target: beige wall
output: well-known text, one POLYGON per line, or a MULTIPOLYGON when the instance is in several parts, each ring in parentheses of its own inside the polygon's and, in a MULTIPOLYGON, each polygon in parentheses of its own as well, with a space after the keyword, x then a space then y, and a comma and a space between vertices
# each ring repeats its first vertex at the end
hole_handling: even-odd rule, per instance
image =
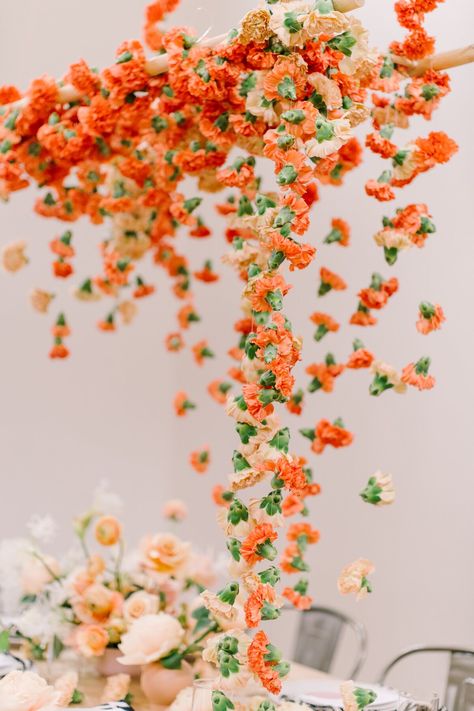
MULTIPOLYGON (((337 606, 364 621, 370 633, 370 653, 364 676, 369 679, 402 647, 423 641, 474 646, 472 515, 474 485, 472 435, 472 238, 472 75, 468 67, 453 71, 453 91, 430 125, 414 122, 416 132, 446 128, 459 142, 462 150, 448 165, 422 177, 405 191, 399 203, 428 201, 438 228, 425 250, 402 255, 396 267, 390 271, 371 238, 387 208, 364 197, 362 186, 366 178, 379 175, 380 162, 369 155, 359 173, 350 175, 343 190, 325 189, 314 212, 310 240, 320 244, 333 215, 349 219, 353 229, 353 248, 321 247, 318 261, 305 272, 291 275, 295 287, 287 302, 296 330, 306 337, 305 363, 318 359, 329 347, 341 360, 348 354, 352 338, 360 334, 370 348, 399 367, 428 352, 439 384, 433 392, 400 396, 388 392, 381 399, 368 398, 368 374, 348 373, 339 380, 334 395, 311 395, 302 423, 293 418, 293 428, 341 415, 357 436, 353 447, 312 459, 325 494, 313 503, 313 521, 322 529, 322 541, 313 555, 313 588, 317 602, 337 606), (402 289, 381 316, 379 328, 355 334, 347 329, 317 346, 307 316, 316 307, 317 270, 321 264, 336 268, 350 283, 346 294, 327 296, 323 307, 345 320, 355 302, 355 294, 375 269, 399 276, 402 289), (376 561, 375 594, 360 605, 337 596, 335 580, 340 567, 360 555, 376 561), (395 506, 383 511, 367 508, 356 495, 370 474, 378 468, 392 472, 399 496, 395 506), (417 305, 424 298, 444 305, 449 321, 443 331, 423 339, 414 329, 417 305)), ((163 350, 163 338, 174 326, 175 303, 161 272, 157 273, 158 295, 144 303, 136 323, 114 335, 98 334, 93 325, 103 313, 103 305, 86 305, 71 301, 66 288, 53 309, 65 307, 73 329, 71 360, 62 364, 48 361, 49 323, 31 311, 25 299, 30 286, 50 287, 48 241, 61 225, 37 218, 29 209, 35 196, 31 190, 17 195, 0 210, 0 243, 27 238, 32 264, 18 275, 0 274, 2 334, 0 415, 3 489, 0 536, 16 536, 32 512, 51 512, 64 527, 76 510, 84 508, 97 481, 106 476, 127 502, 126 525, 132 540, 145 530, 161 528, 160 507, 169 496, 182 496, 193 508, 183 531, 203 546, 223 547, 209 501, 210 485, 225 479, 235 439, 230 422, 205 393, 206 382, 229 366, 226 350, 233 340, 232 322, 238 313, 238 283, 224 266, 218 286, 197 286, 197 304, 206 319, 192 331, 191 343, 206 335, 219 358, 199 371, 188 353, 172 356, 163 350), (187 466, 187 452, 208 441, 212 446, 213 464, 209 474, 199 478, 187 466), (200 411, 179 422, 171 414, 171 402, 176 389, 183 388, 200 401, 200 411)), ((59 76, 71 60, 82 56, 101 67, 111 61, 115 47, 124 37, 139 36, 143 1, 2 0, 0 14, 0 83, 13 82, 25 87, 31 76, 46 72, 59 76)), ((429 27, 438 35, 440 50, 468 43, 474 16, 472 0, 449 0, 430 18, 429 27)), ((192 1, 184 0, 177 21, 196 24, 203 31, 212 21, 214 33, 227 29, 252 3, 201 0, 199 10, 192 1)), ((383 46, 397 33, 389 0, 368 0, 361 17, 371 29, 373 42, 383 46)), ((77 275, 84 276, 97 256, 98 229, 83 223, 75 225, 77 275)), ((195 267, 211 254, 217 263, 225 247, 221 225, 208 211, 217 231, 211 241, 186 244, 195 267)), ((294 446, 307 453, 307 443, 295 434, 294 446)), ((409 674, 399 683, 412 684, 417 675, 409 674)), ((151 276, 154 270, 148 265, 142 271, 151 276)), ((301 384, 307 382, 300 366, 301 384)))

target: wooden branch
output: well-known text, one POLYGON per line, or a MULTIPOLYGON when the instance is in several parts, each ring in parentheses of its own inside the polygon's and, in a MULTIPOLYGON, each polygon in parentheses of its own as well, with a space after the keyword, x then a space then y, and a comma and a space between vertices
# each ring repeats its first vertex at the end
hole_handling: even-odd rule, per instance
POLYGON ((392 57, 395 63, 404 69, 407 74, 415 77, 423 75, 429 68, 438 71, 449 69, 474 62, 474 43, 465 47, 433 55, 417 62, 414 62, 405 58, 394 55, 392 57))

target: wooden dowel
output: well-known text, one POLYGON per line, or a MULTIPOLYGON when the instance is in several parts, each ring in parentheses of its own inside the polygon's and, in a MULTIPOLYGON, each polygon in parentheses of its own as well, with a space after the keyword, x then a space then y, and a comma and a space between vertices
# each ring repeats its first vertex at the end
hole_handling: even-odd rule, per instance
POLYGON ((439 71, 448 69, 474 62, 474 43, 465 47, 441 53, 431 56, 417 62, 413 62, 403 57, 393 56, 394 62, 405 69, 406 73, 414 77, 422 75, 429 69, 439 71))
POLYGON ((353 10, 361 8, 365 4, 365 0, 334 0, 333 4, 335 10, 343 13, 352 11, 353 10))

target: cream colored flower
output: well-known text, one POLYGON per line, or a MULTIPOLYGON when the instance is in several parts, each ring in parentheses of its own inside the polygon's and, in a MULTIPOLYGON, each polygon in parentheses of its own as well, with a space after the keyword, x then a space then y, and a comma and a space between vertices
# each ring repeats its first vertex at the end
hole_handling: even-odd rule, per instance
POLYGON ((13 273, 18 271, 26 265, 29 261, 25 253, 26 245, 26 241, 19 241, 8 244, 2 249, 2 263, 4 270, 13 273))
POLYGON ((181 521, 185 519, 188 513, 188 509, 186 505, 182 500, 178 499, 171 499, 165 503, 163 508, 162 513, 165 518, 171 519, 175 521, 181 521))
POLYGON ((260 471, 249 468, 241 471, 232 473, 229 478, 230 487, 232 491, 236 491, 254 486, 254 485, 263 480, 268 476, 268 472, 261 470, 260 471))
POLYGON ((338 151, 352 136, 351 125, 347 119, 342 118, 327 122, 332 126, 333 132, 333 136, 326 140, 318 141, 318 138, 310 139, 305 145, 305 151, 309 158, 324 158, 338 151))
POLYGON ((344 711, 360 711, 354 694, 355 688, 355 684, 351 681, 346 681, 341 684, 340 688, 344 711))
POLYGON ((205 647, 202 653, 202 658, 207 662, 216 665, 218 664, 219 643, 227 636, 235 637, 238 642, 238 653, 235 655, 241 665, 246 666, 247 662, 247 656, 248 648, 251 642, 251 638, 246 633, 240 629, 230 628, 224 632, 213 636, 207 639, 205 647))
POLYGON ((179 692, 172 704, 168 707, 168 711, 192 711, 192 709, 196 710, 195 706, 198 705, 199 711, 212 711, 211 697, 209 694, 209 702, 208 706, 203 706, 202 699, 198 699, 197 705, 193 703, 193 696, 194 690, 192 686, 183 689, 179 692))
POLYGON ((269 29, 269 25, 271 14, 266 8, 260 8, 248 12, 241 21, 241 28, 239 34, 239 39, 240 43, 245 45, 251 42, 263 43, 270 37, 271 33, 269 29))
POLYGON ((233 622, 237 617, 237 612, 232 604, 222 601, 216 594, 209 591, 210 590, 206 590, 201 593, 200 597, 203 604, 210 613, 217 618, 226 620, 228 622, 233 622))
POLYGON ((0 707, 1 711, 52 711, 59 706, 60 692, 48 685, 46 681, 35 673, 28 671, 12 671, 0 680, 0 707))
POLYGON ((376 569, 372 562, 366 559, 358 559, 343 569, 338 579, 338 589, 341 594, 348 594, 355 593, 358 601, 363 598, 372 590, 368 581, 368 576, 376 569))
POLYGON ((351 49, 351 53, 350 57, 344 56, 339 65, 339 69, 343 74, 352 75, 358 70, 359 66, 366 58, 369 50, 368 41, 368 32, 359 20, 352 16, 348 16, 349 24, 348 30, 352 36, 356 39, 356 43, 351 49))
POLYGON ((308 13, 304 21, 304 26, 306 31, 310 38, 317 38, 320 34, 337 35, 343 33, 349 28, 349 20, 345 14, 337 11, 334 11, 327 14, 320 14, 318 10, 314 10, 308 13))
POLYGON ((395 491, 392 478, 390 474, 385 474, 378 470, 369 479, 367 486, 361 494, 363 500, 376 506, 380 506, 389 505, 393 503, 395 499, 395 491))
POLYGON ((188 561, 190 553, 190 543, 181 540, 172 534, 166 533, 157 533, 159 534, 145 536, 140 543, 141 558, 143 566, 161 573, 168 573, 172 575, 176 575, 182 572, 188 561))
POLYGON ((54 684, 55 689, 61 694, 58 701, 61 705, 68 706, 71 702, 73 698, 74 692, 77 688, 78 684, 78 673, 74 671, 68 671, 56 680, 54 684))
POLYGON ((270 523, 275 527, 283 526, 285 521, 283 514, 278 513, 272 516, 267 513, 265 508, 260 507, 261 499, 251 499, 248 506, 250 515, 255 524, 270 523))
POLYGON ((252 522, 240 520, 238 524, 235 525, 228 521, 228 509, 225 507, 218 507, 216 516, 219 527, 222 529, 226 536, 230 536, 240 538, 246 537, 252 528, 252 522))
POLYGON ((272 6, 272 13, 269 24, 271 30, 279 39, 284 44, 289 47, 302 47, 309 38, 308 30, 304 27, 304 22, 308 13, 311 9, 312 3, 305 0, 294 0, 286 3, 277 3, 272 6), (287 16, 290 12, 294 14, 301 25, 301 29, 292 33, 285 23, 287 16))
POLYGON ((240 422, 252 425, 256 427, 260 427, 261 426, 258 420, 253 417, 248 410, 242 410, 238 405, 233 395, 230 395, 227 400, 226 407, 226 411, 227 415, 240 422))
POLYGON ((131 594, 125 601, 123 605, 123 613, 125 620, 129 623, 145 615, 157 613, 159 608, 159 600, 157 596, 148 593, 144 591, 138 591, 131 594))
POLYGON ((324 102, 329 110, 340 108, 342 101, 342 97, 341 92, 337 83, 319 72, 315 72, 308 76, 308 81, 317 93, 322 96, 324 102))
POLYGON ((54 293, 39 289, 40 288, 34 288, 30 293, 29 297, 30 303, 34 310, 40 313, 47 313, 49 306, 51 302, 54 298, 54 293))
POLYGON ((352 128, 366 121, 370 115, 370 111, 368 107, 361 103, 354 103, 348 111, 344 114, 344 118, 348 120, 351 127, 352 128))
POLYGON ((138 312, 138 308, 134 302, 130 301, 123 301, 118 305, 117 310, 122 318, 124 324, 129 325, 133 320, 138 312))
POLYGON ((41 559, 31 556, 25 559, 22 566, 20 576, 20 582, 23 594, 28 595, 36 595, 42 592, 46 586, 54 580, 55 576, 59 576, 60 570, 59 564, 53 557, 46 555, 42 555, 41 559))
POLYGON ((407 387, 405 383, 403 383, 395 368, 380 360, 375 360, 371 366, 371 372, 377 375, 386 377, 388 382, 393 386, 394 391, 400 394, 404 393, 407 387))
POLYGON ((411 178, 417 168, 416 153, 419 149, 415 144, 409 144, 403 149, 408 152, 405 156, 401 165, 397 163, 393 166, 392 175, 394 180, 401 181, 407 180, 411 178))
POLYGON ((134 621, 129 630, 122 638, 119 648, 124 655, 117 660, 124 665, 144 665, 163 658, 173 650, 178 648, 184 637, 185 632, 178 620, 163 612, 157 614, 145 615, 134 621))
POLYGON ((374 235, 374 240, 378 246, 382 246, 390 249, 395 248, 398 250, 403 250, 412 247, 413 245, 409 235, 404 231, 400 229, 384 228, 386 229, 381 230, 374 235))
POLYGON ((105 687, 102 696, 102 702, 120 701, 126 697, 129 691, 131 678, 130 675, 122 673, 111 676, 107 678, 105 687))

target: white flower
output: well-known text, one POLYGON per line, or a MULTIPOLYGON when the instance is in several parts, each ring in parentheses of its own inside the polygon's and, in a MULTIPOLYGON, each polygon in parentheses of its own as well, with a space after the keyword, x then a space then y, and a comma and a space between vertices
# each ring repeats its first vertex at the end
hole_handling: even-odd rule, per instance
POLYGON ((109 485, 108 481, 104 479, 99 484, 94 493, 93 500, 93 509, 97 514, 111 515, 115 515, 119 514, 123 507, 123 502, 119 496, 109 490, 109 485))
POLYGON ((49 543, 55 536, 57 528, 56 523, 50 515, 41 516, 38 514, 34 514, 27 524, 27 528, 34 540, 39 543, 49 543))
POLYGON ((351 49, 351 57, 344 56, 342 60, 339 63, 339 70, 344 74, 351 75, 356 72, 360 63, 364 61, 369 50, 368 43, 368 32, 363 26, 361 22, 356 18, 349 16, 349 33, 356 39, 356 43, 351 49))
POLYGON ((299 23, 303 25, 308 14, 311 10, 314 2, 305 0, 292 0, 292 1, 272 5, 272 13, 269 25, 273 33, 288 47, 303 46, 309 36, 308 32, 303 26, 299 31, 291 32, 285 24, 286 17, 288 13, 294 13, 299 23))

